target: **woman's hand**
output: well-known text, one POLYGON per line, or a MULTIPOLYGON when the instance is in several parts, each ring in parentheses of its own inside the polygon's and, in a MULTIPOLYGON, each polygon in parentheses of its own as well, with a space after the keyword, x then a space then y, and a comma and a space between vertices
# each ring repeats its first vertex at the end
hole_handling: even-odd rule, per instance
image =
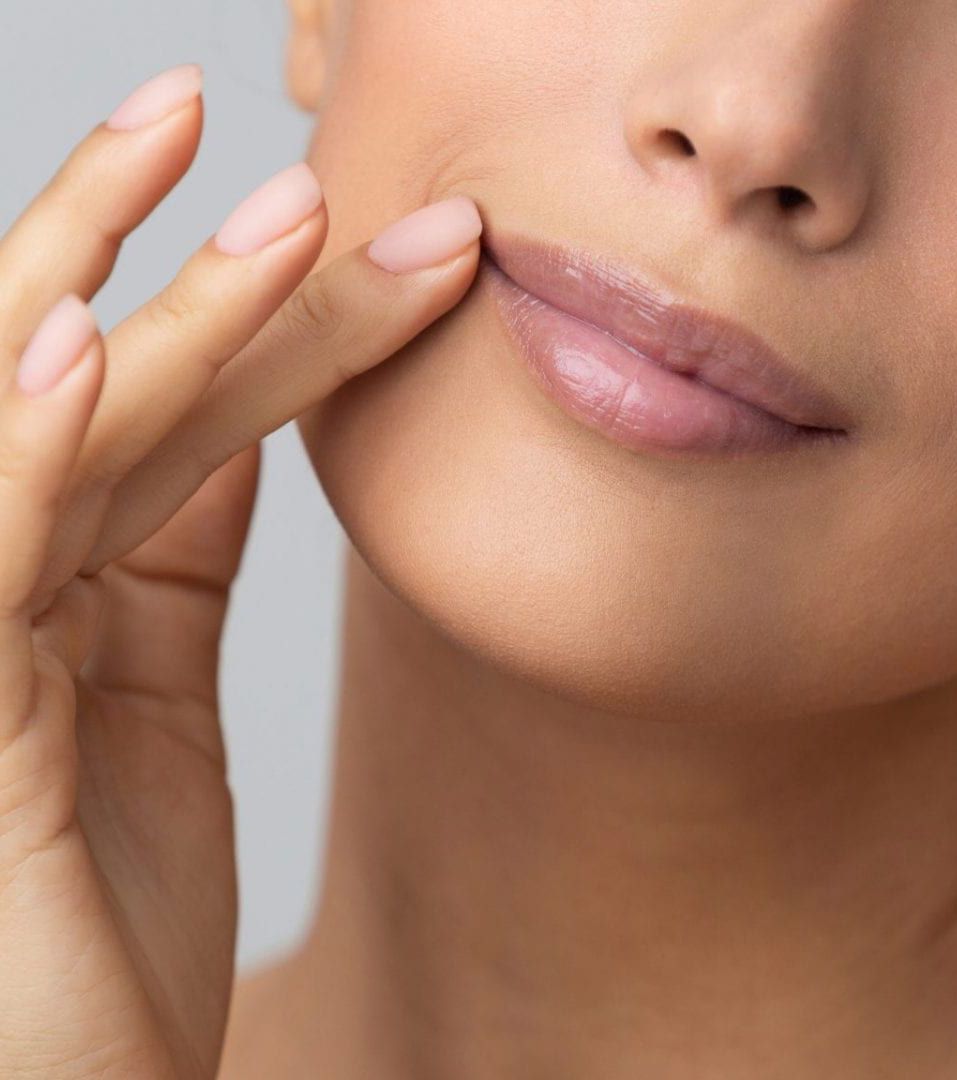
POLYGON ((102 339, 86 304, 112 271, 120 242, 182 177, 197 150, 202 118, 198 70, 184 67, 150 83, 88 137, 0 243, 0 622, 0 1078, 214 1077, 231 991, 235 912, 231 816, 215 702, 215 665, 226 595, 239 558, 255 487, 258 440, 402 346, 462 298, 477 268, 479 221, 473 205, 463 198, 438 204, 306 278, 324 244, 328 221, 314 178, 304 165, 286 171, 255 195, 187 262, 173 283, 102 339))

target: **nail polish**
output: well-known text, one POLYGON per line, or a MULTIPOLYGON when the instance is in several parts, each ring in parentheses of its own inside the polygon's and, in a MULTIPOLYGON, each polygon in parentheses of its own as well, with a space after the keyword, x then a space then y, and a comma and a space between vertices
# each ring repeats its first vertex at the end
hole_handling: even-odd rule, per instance
POLYGON ((367 254, 374 263, 391 272, 404 273, 439 265, 464 249, 482 234, 482 222, 475 203, 467 196, 456 196, 420 208, 386 228, 368 247, 367 254))
POLYGON ((105 123, 108 128, 119 131, 131 131, 160 120, 185 105, 201 93, 203 81, 202 69, 197 64, 186 64, 168 70, 147 81, 135 90, 113 113, 105 123))
POLYGON ((95 320, 88 306, 77 295, 69 294, 57 303, 42 320, 21 355, 16 376, 18 387, 27 395, 38 396, 54 388, 83 355, 93 340, 97 329, 95 320))
POLYGON ((299 163, 284 170, 270 179, 240 204, 231 214, 216 235, 215 242, 219 250, 226 254, 238 256, 254 254, 300 225, 320 207, 323 198, 320 184, 312 169, 305 163, 299 163))

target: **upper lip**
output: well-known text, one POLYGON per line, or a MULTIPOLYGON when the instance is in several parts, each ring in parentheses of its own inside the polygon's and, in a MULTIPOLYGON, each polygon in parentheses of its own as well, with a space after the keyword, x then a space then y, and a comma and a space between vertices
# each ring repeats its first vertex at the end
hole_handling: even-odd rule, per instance
POLYGON ((808 374, 790 364, 761 337, 732 320, 681 301, 668 290, 651 284, 650 279, 600 256, 519 235, 491 231, 487 226, 483 238, 483 254, 493 265, 527 293, 607 333, 645 357, 668 368, 686 374, 796 426, 845 432, 853 424, 845 408, 808 374))

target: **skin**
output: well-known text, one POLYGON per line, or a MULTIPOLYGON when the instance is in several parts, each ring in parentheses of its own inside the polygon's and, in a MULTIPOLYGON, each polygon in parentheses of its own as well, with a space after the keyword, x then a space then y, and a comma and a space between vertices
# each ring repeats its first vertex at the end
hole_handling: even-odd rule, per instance
POLYGON ((946 498, 957 463, 957 431, 949 387, 955 275, 950 191, 957 150, 951 118, 957 106, 946 35, 957 19, 948 2, 820 0, 797 5, 740 2, 650 4, 624 0, 562 4, 562 19, 548 22, 549 1, 472 3, 430 0, 423 5, 354 0, 328 23, 335 45, 310 158, 339 209, 324 256, 347 248, 405 209, 460 191, 476 199, 487 225, 586 248, 652 272, 691 301, 752 326, 839 396, 857 420, 853 446, 836 453, 685 463, 630 453, 574 423, 535 390, 499 326, 482 273, 455 315, 325 404, 328 423, 302 426, 319 476, 354 545, 388 585, 444 632, 495 667, 584 705, 664 721, 798 718, 886 704, 954 677, 957 667, 957 582, 940 561, 957 525, 957 504, 946 498), (774 184, 806 190, 817 206, 789 217, 777 205, 774 184), (663 128, 682 130, 700 150, 697 158, 678 157, 656 137, 663 128), (362 162, 375 162, 358 190, 346 186, 362 162))
POLYGON ((240 985, 227 1044, 226 1076, 560 1077, 759 1078, 951 1077, 957 1067, 953 1004, 957 981, 957 792, 952 765, 957 744, 957 596, 950 556, 957 520, 952 326, 957 312, 951 184, 957 165, 951 50, 957 12, 941 0, 862 0, 564 3, 448 0, 320 2, 295 3, 289 82, 299 103, 318 112, 310 159, 339 207, 324 258, 415 203, 462 192, 475 198, 487 224, 589 249, 650 272, 693 302, 752 326, 827 385, 854 412, 854 442, 837 451, 741 461, 675 462, 627 452, 574 422, 539 393, 500 328, 481 272, 457 309, 383 365, 340 390, 299 422, 317 474, 350 538, 333 822, 316 917, 300 949, 240 985), (776 186, 799 187, 814 203, 784 212, 776 186), (698 154, 678 156, 663 130, 682 131, 698 154))
MULTIPOLYGON (((620 0, 550 4, 296 0, 289 62, 292 94, 319 115, 310 155, 333 211, 275 266, 315 262, 322 273, 401 213, 449 194, 471 194, 489 223, 587 247, 649 269, 694 301, 753 325, 842 396, 857 416, 856 441, 832 457, 671 464, 625 452, 565 416, 539 395, 500 332, 472 252, 403 326, 385 364, 358 360, 347 383, 325 383, 295 410, 318 477, 349 534, 335 795, 320 901, 309 933, 289 957, 241 982, 232 997, 222 1077, 559 1078, 942 1080, 956 1071, 957 849, 955 591, 947 559, 957 511, 948 497, 957 447, 948 391, 954 287, 949 180, 957 167, 951 51, 956 14, 944 0, 817 0, 796 6, 744 0, 656 5, 620 0), (815 206, 786 216, 772 190, 783 183, 808 191, 815 206), (700 153, 676 159, 658 132, 683 130, 700 153)), ((251 499, 253 453, 239 458, 144 547, 160 511, 134 500, 131 527, 87 497, 66 503, 100 535, 89 547, 106 606, 99 633, 83 614, 88 578, 49 572, 3 629, 30 643, 30 680, 63 697, 53 724, 22 723, 4 735, 6 844, 0 844, 3 1042, 21 1055, 11 1075, 214 1076, 231 989, 232 883, 227 791, 216 752, 215 645, 251 499), (215 565, 196 524, 215 509, 215 565), (162 671, 150 663, 159 642, 179 644, 162 671), (73 721, 81 738, 79 764, 68 754, 73 721), (77 716, 69 693, 83 658, 77 716)), ((342 342, 301 337, 301 313, 255 355, 272 385, 294 382, 295 356, 340 356, 342 342)), ((182 114, 155 158, 187 165, 199 117, 182 114)), ((363 276, 364 333, 406 307, 363 276)), ((34 495, 74 483, 56 470, 28 478, 0 508, 44 506, 34 495)), ((40 293, 8 325, 11 356, 52 296, 40 293)), ((43 215, 24 251, 58 250, 55 226, 43 215)), ((137 398, 129 385, 103 415, 118 426, 137 398)), ((150 459, 182 470, 176 437, 150 459)), ((92 399, 97 365, 75 393, 77 416, 92 399)), ((133 466, 128 492, 152 490, 133 466)))
POLYGON ((65 376, 41 394, 20 384, 18 361, 36 326, 65 293, 88 301, 108 278, 122 240, 186 172, 199 144, 203 105, 196 97, 159 121, 130 132, 96 126, 0 243, 0 538, 0 979, 0 1076, 70 1080, 89 1077, 206 1078, 216 1074, 233 981, 236 907, 232 814, 216 700, 218 646, 230 583, 237 569, 255 491, 259 439, 397 349, 458 301, 474 275, 479 249, 474 241, 420 272, 395 275, 372 264, 362 244, 312 274, 329 229, 325 205, 256 253, 234 257, 208 239, 165 289, 103 338, 95 330, 65 376))

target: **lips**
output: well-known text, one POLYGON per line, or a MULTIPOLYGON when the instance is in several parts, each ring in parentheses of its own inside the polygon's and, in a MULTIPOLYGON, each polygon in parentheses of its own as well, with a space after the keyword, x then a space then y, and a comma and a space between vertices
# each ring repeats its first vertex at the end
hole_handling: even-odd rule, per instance
POLYGON ((601 257, 512 234, 502 234, 486 229, 482 257, 503 321, 547 393, 576 418, 635 450, 651 447, 704 452, 749 452, 801 445, 815 439, 841 440, 854 424, 846 408, 805 372, 790 364, 758 336, 735 322, 686 304, 643 278, 601 257))

